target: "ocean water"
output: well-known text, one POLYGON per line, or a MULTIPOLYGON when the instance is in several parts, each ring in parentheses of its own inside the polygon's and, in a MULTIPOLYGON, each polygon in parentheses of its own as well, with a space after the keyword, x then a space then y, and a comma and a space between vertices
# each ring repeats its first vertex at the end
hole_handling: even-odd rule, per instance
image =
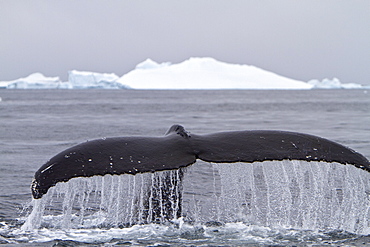
POLYGON ((190 132, 200 134, 233 130, 268 129, 295 131, 321 136, 348 146, 370 158, 370 93, 365 90, 319 90, 297 91, 242 90, 206 91, 62 90, 1 90, 0 95, 0 171, 1 186, 0 199, 0 243, 10 245, 49 246, 53 245, 82 246, 96 245, 107 246, 118 244, 143 246, 148 245, 219 246, 242 245, 289 246, 351 245, 362 246, 370 242, 369 232, 370 206, 368 196, 369 174, 350 166, 300 162, 266 162, 246 166, 242 164, 211 164, 198 162, 184 172, 183 217, 169 223, 155 224, 121 224, 130 221, 132 214, 129 207, 139 200, 135 196, 140 193, 140 184, 144 184, 152 178, 148 175, 134 177, 130 175, 95 177, 87 179, 75 179, 55 187, 43 201, 31 199, 30 184, 35 171, 50 158, 62 150, 84 141, 105 137, 142 135, 147 136, 161 136, 174 124, 181 124, 190 132), (101 190, 99 196, 91 196, 89 200, 66 200, 72 198, 83 198, 86 192, 85 186, 101 190), (34 208, 40 208, 40 214, 36 214, 34 208), (114 189, 118 183, 121 189, 114 189))

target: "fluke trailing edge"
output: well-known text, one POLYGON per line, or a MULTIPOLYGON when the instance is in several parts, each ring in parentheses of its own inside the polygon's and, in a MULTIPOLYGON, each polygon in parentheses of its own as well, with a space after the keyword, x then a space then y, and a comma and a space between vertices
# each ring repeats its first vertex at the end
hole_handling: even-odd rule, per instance
POLYGON ((336 162, 344 164, 350 164, 370 172, 370 163, 365 157, 351 149, 329 140, 319 137, 300 133, 280 131, 268 131, 264 130, 244 131, 223 132, 204 135, 189 134, 181 125, 173 125, 163 137, 124 137, 100 139, 86 142, 70 148, 58 154, 52 158, 37 171, 31 186, 33 197, 37 199, 42 197, 50 188, 59 182, 65 182, 75 177, 88 177, 96 175, 115 174, 132 174, 177 169, 191 165, 198 159, 209 162, 220 163, 244 162, 251 163, 256 161, 277 160, 298 160, 313 161, 336 162))

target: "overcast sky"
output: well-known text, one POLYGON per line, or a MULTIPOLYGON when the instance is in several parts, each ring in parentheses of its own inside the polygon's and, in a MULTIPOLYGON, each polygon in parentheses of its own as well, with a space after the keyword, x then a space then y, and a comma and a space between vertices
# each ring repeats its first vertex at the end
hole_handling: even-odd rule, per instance
POLYGON ((35 0, 0 0, 0 80, 11 80, 27 76, 34 72, 40 72, 48 76, 58 76, 67 81, 68 71, 73 69, 98 72, 112 72, 121 76, 134 68, 136 64, 148 58, 161 62, 177 63, 192 57, 211 57, 224 62, 253 65, 292 78, 301 80, 318 79, 337 77, 343 82, 352 82, 370 85, 370 0, 364 0, 240 0, 106 0, 102 1, 86 0, 35 0))

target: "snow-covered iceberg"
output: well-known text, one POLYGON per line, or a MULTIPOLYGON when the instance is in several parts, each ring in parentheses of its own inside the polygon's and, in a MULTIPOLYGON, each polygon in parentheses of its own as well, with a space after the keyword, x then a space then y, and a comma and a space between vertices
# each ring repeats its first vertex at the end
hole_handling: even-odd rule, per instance
POLYGON ((167 63, 159 64, 149 59, 141 63, 133 70, 121 77, 116 81, 135 89, 311 89, 312 85, 305 83, 306 82, 290 79, 265 70, 252 66, 246 65, 230 64, 218 61, 212 58, 191 58, 179 64, 171 64, 167 63))
POLYGON ((322 89, 357 89, 362 88, 362 85, 354 83, 341 83, 339 79, 338 78, 334 78, 331 80, 326 78, 321 81, 320 81, 316 79, 308 81, 308 85, 309 84, 313 86, 313 88, 322 89))
POLYGON ((123 88, 127 88, 128 87, 116 81, 120 78, 115 74, 113 73, 101 73, 81 71, 71 70, 73 71, 69 71, 69 84, 70 82, 72 88, 75 89, 94 88, 117 89, 123 88))
POLYGON ((41 73, 34 73, 24 78, 20 78, 15 80, 9 81, 1 81, 0 84, 0 88, 17 89, 32 89, 36 88, 41 89, 47 89, 52 88, 50 89, 59 88, 70 88, 70 87, 69 83, 63 82, 62 83, 59 77, 47 77, 45 76, 41 73))
POLYGON ((116 89, 125 89, 129 88, 136 89, 309 89, 316 88, 321 89, 325 88, 334 89, 342 88, 347 89, 353 89, 364 88, 360 84, 352 83, 342 83, 336 78, 332 79, 316 80, 305 82, 288 78, 253 66, 247 65, 232 64, 218 61, 212 58, 191 58, 182 62, 177 64, 165 63, 158 63, 150 59, 148 59, 140 63, 131 71, 121 77, 113 73, 101 73, 73 70, 68 72, 69 77, 67 82, 63 82, 57 77, 47 77, 40 73, 34 73, 27 77, 11 81, 0 81, 0 88, 21 89, 44 89, 49 88, 54 89, 58 88, 77 89, 95 88, 116 89))
POLYGON ((0 82, 0 88, 15 89, 76 89, 95 88, 118 89, 127 87, 115 81, 120 78, 112 73, 101 73, 81 71, 71 70, 73 71, 69 71, 69 78, 68 82, 63 82, 57 77, 46 77, 40 73, 34 73, 27 77, 11 81, 4 81, 0 82))
POLYGON ((155 69, 170 66, 171 64, 170 62, 158 63, 148 58, 144 61, 136 65, 135 69, 155 69))

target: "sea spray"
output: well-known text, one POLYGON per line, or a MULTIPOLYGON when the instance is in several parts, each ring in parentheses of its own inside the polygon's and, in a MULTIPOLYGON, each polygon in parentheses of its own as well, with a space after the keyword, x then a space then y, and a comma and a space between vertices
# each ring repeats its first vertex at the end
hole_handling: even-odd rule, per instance
POLYGON ((281 227, 297 229, 324 230, 339 229, 354 233, 370 234, 370 217, 369 213, 370 205, 370 173, 350 165, 343 165, 335 163, 288 161, 278 162, 271 161, 249 164, 242 163, 226 164, 215 164, 221 177, 222 187, 220 202, 221 211, 225 221, 238 221, 271 227, 281 227))
POLYGON ((133 175, 111 175, 73 178, 67 182, 62 182, 53 187, 40 199, 33 199, 31 203, 32 210, 21 229, 26 230, 30 230, 42 227, 66 229, 73 228, 89 228, 124 227, 136 224, 144 224, 153 222, 158 223, 162 223, 166 222, 170 219, 175 219, 180 216, 181 204, 182 186, 180 183, 183 172, 179 170, 158 172, 133 175), (50 221, 53 218, 57 220, 50 221))
POLYGON ((250 163, 211 164, 199 161, 185 171, 179 170, 134 175, 109 175, 86 178, 75 178, 65 183, 59 183, 40 199, 32 201, 33 209, 22 228, 24 230, 36 229, 41 227, 66 229, 75 228, 119 228, 139 224, 172 222, 182 216, 185 222, 192 224, 221 225, 230 222, 241 222, 248 225, 256 225, 275 228, 318 230, 342 230, 359 234, 370 234, 370 211, 370 174, 353 166, 334 163, 294 161, 273 161, 250 163))

